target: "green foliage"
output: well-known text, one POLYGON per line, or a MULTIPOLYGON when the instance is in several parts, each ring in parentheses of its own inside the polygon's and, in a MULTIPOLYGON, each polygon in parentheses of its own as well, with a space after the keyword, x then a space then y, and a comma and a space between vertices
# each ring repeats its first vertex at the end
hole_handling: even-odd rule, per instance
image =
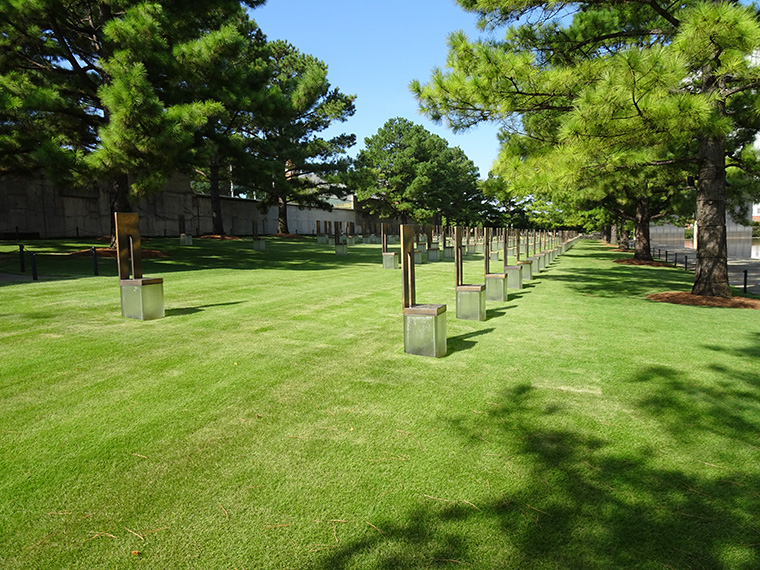
MULTIPOLYGON (((481 14, 483 27, 508 26, 503 40, 470 41, 461 33, 451 34, 446 70, 435 69, 428 84, 412 83, 423 112, 460 130, 486 120, 503 124, 502 150, 493 171, 507 181, 509 196, 539 196, 567 209, 604 207, 614 215, 645 225, 657 217, 692 215, 689 201, 698 203, 697 216, 710 226, 722 213, 725 200, 736 213, 755 187, 760 168, 753 144, 760 127, 757 53, 760 48, 760 27, 755 9, 733 3, 692 1, 664 6, 644 0, 565 3, 516 0, 461 0, 463 8, 481 14), (726 169, 735 182, 727 186, 726 169)), ((703 294, 728 294, 723 261, 694 274, 704 285, 694 289, 703 294)), ((725 251, 725 237, 722 231, 700 241, 700 246, 725 251)))
POLYGON ((327 198, 333 195, 344 196, 348 191, 341 178, 351 164, 345 153, 355 142, 355 135, 341 134, 328 139, 320 134, 333 124, 345 121, 355 113, 355 95, 346 95, 330 85, 327 77, 328 65, 313 56, 304 54, 286 42, 277 41, 268 44, 270 55, 266 112, 247 116, 243 128, 245 149, 256 159, 238 172, 239 178, 253 184, 256 191, 264 196, 262 207, 280 205, 279 231, 287 234, 286 202, 293 202, 299 205, 330 209, 327 198))
MULTIPOLYGON (((94 181, 121 181, 129 177, 132 195, 162 188, 166 175, 183 163, 197 131, 213 116, 224 113, 224 102, 201 93, 183 97, 191 70, 227 57, 231 43, 239 50, 242 37, 230 42, 230 22, 239 21, 245 15, 241 3, 228 0, 205 2, 146 2, 72 1, 63 6, 58 1, 24 1, 3 3, 0 12, 0 141, 0 172, 42 172, 57 182, 90 184, 94 181)), ((119 191, 124 198, 128 189, 122 186, 119 191)), ((262 2, 245 2, 252 7, 262 2)))
POLYGON ((491 210, 478 186, 478 171, 474 164, 459 147, 449 147, 445 140, 404 118, 389 119, 373 136, 365 140, 366 147, 358 155, 356 165, 357 171, 354 178, 358 197, 367 203, 369 211, 384 217, 398 217, 420 223, 445 223, 449 224, 482 222, 482 216, 491 210))

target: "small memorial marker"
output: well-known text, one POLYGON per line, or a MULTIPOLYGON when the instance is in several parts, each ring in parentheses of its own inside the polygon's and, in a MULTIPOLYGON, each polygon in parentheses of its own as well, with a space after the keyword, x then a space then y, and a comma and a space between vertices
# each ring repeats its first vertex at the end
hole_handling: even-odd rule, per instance
POLYGON ((456 225, 455 230, 455 258, 456 298, 457 305, 456 310, 456 317, 460 319, 482 321, 486 319, 485 292, 486 284, 480 284, 476 285, 463 283, 463 262, 462 227, 456 225))
POLYGON ((399 269, 399 259, 398 252, 392 252, 388 251, 388 238, 389 224, 383 223, 381 227, 382 257, 384 269, 399 269))
POLYGON ((516 250, 517 252, 517 261, 515 265, 508 265, 508 257, 510 234, 510 230, 505 227, 503 235, 503 245, 505 253, 503 271, 507 279, 507 289, 522 289, 523 271, 524 265, 520 264, 519 259, 519 230, 515 231, 518 246, 516 250))
POLYGON ((441 237, 441 241, 443 246, 443 255, 444 259, 455 259, 454 246, 449 240, 451 234, 451 230, 450 226, 445 226, 441 237))
POLYGON ((259 251, 265 251, 266 247, 266 241, 262 238, 260 238, 258 230, 258 219, 252 219, 252 230, 253 246, 254 250, 259 251))
POLYGON ((440 251, 437 243, 434 243, 433 238, 433 232, 434 228, 431 226, 426 226, 426 236, 428 247, 428 261, 433 262, 439 261, 440 257, 440 251))
POLYGON ((347 244, 341 241, 341 232, 340 227, 338 221, 334 225, 334 233, 335 255, 347 255, 347 244))
POLYGON ((446 355, 446 304, 416 304, 415 264, 414 259, 414 241, 415 227, 411 225, 401 225, 401 232, 402 303, 404 319, 404 345, 406 353, 432 357, 442 357, 446 355))
MULTIPOLYGON (((485 228, 484 253, 486 295, 486 299, 492 301, 504 302, 508 300, 507 284, 508 280, 506 273, 491 273, 491 261, 493 260, 492 253, 497 253, 491 251, 492 235, 492 228, 485 228)), ((498 261, 498 254, 495 260, 498 261)))
POLYGON ((163 278, 144 278, 142 272, 142 261, 138 214, 134 213, 115 213, 116 243, 121 294, 122 316, 142 320, 150 320, 164 317, 163 278))
POLYGON ((521 277, 523 281, 533 279, 533 262, 527 259, 529 250, 528 235, 526 231, 525 252, 525 258, 521 259, 521 233, 519 229, 515 229, 516 258, 516 264, 522 267, 521 277))

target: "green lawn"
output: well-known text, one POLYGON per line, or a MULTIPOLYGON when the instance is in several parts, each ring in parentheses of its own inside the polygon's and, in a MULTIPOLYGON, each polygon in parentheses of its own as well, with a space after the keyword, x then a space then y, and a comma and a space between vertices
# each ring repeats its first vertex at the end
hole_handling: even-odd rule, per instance
MULTIPOLYGON (((344 259, 313 240, 268 240, 267 252, 254 252, 249 241, 200 241, 181 249, 176 240, 154 239, 142 245, 169 252, 169 257, 145 260, 145 275, 164 277, 166 319, 144 322, 121 318, 115 260, 100 260, 101 277, 91 277, 91 259, 56 255, 63 242, 32 242, 41 275, 63 278, 1 285, 0 295, 0 567, 38 569, 241 569, 550 568, 755 569, 760 567, 760 316, 756 311, 666 305, 645 300, 648 293, 690 289, 691 275, 681 270, 613 264, 620 256, 596 242, 581 242, 505 303, 490 303, 486 322, 455 320, 454 265, 449 261, 417 266, 418 303, 448 303, 448 356, 438 360, 404 354, 400 271, 382 270, 379 245, 355 246, 344 259)), ((19 271, 14 244, 0 244, 0 271, 19 271)), ((465 281, 482 283, 482 255, 465 262, 465 281)), ((97 244, 69 242, 64 249, 75 250, 97 244)))

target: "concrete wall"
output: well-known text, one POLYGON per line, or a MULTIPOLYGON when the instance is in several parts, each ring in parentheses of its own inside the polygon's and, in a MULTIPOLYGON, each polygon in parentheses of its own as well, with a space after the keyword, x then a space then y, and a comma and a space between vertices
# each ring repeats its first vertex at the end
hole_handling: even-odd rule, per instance
POLYGON ((684 247, 685 235, 685 228, 676 226, 671 224, 666 224, 660 225, 650 224, 650 242, 654 244, 684 247))
MULTIPOLYGON (((727 249, 728 257, 733 259, 744 258, 749 258, 751 255, 752 243, 752 227, 736 223, 729 216, 726 222, 727 240, 727 249)), ((683 248, 685 244, 685 232, 684 228, 679 227, 668 224, 663 225, 650 225, 650 239, 653 246, 666 247, 683 248)), ((696 231, 696 238, 699 239, 699 232, 697 226, 696 231)))
MULTIPOLYGON (((7 178, 0 178, 0 237, 11 239, 18 233, 22 235, 37 235, 42 238, 107 236, 111 230, 110 202, 107 190, 101 186, 81 191, 57 187, 45 181, 7 178)), ((212 230, 211 201, 209 196, 191 192, 189 178, 177 175, 170 180, 165 191, 142 198, 133 207, 140 216, 140 231, 143 236, 178 236, 184 224, 185 233, 196 235, 209 234, 212 230)), ((222 213, 225 230, 229 235, 252 235, 252 219, 258 220, 259 234, 270 234, 277 232, 277 208, 271 208, 264 214, 259 210, 257 201, 240 198, 222 197, 222 213)), ((334 208, 331 212, 288 205, 289 232, 311 235, 316 233, 316 221, 320 221, 323 229, 326 221, 354 224, 357 233, 361 233, 362 223, 369 229, 370 225, 377 225, 380 220, 352 208, 334 208)))

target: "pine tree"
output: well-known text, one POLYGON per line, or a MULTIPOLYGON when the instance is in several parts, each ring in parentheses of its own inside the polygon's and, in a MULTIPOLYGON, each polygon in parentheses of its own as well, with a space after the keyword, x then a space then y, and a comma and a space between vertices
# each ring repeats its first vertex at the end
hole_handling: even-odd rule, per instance
MULTIPOLYGON (((110 184, 113 210, 131 210, 130 198, 162 188, 168 174, 175 169, 193 143, 195 130, 207 122, 209 116, 222 112, 223 106, 213 99, 184 100, 179 93, 185 82, 183 67, 205 58, 213 47, 215 31, 244 11, 240 3, 232 0, 143 2, 124 0, 25 0, 3 3, 0 12, 0 173, 42 171, 50 180, 70 184, 89 184, 100 181, 110 184), (181 63, 176 54, 186 54, 181 63)), ((246 1, 250 8, 260 4, 261 0, 246 1)))
MULTIPOLYGON (((727 3, 691 2, 662 6, 656 2, 634 0, 623 4, 614 1, 582 2, 568 6, 562 21, 554 17, 563 3, 498 0, 459 0, 464 8, 480 13, 484 25, 497 27, 521 20, 509 28, 505 41, 471 42, 462 34, 454 34, 450 40, 449 71, 436 71, 428 85, 412 84, 424 110, 434 118, 446 119, 453 128, 466 128, 484 120, 501 121, 511 133, 521 133, 526 123, 528 138, 537 131, 532 129, 533 116, 554 122, 553 129, 538 129, 552 135, 538 145, 530 141, 525 148, 543 147, 544 157, 571 143, 593 162, 616 163, 620 169, 634 172, 650 166, 678 166, 697 175, 697 221, 705 230, 700 241, 693 293, 729 297, 725 233, 726 165, 757 172, 755 156, 748 150, 757 130, 756 120, 746 120, 754 104, 759 69, 749 57, 758 46, 757 17, 751 10, 727 3)), ((534 178, 539 186, 559 183, 549 172, 538 172, 534 178)), ((513 163, 505 168, 516 172, 515 163, 526 155, 504 154, 513 163)), ((559 172, 551 163, 548 170, 559 172)))
POLYGON ((252 163, 238 172, 255 188, 257 196, 263 195, 262 208, 278 206, 278 233, 289 233, 287 214, 287 203, 330 210, 331 206, 327 199, 334 195, 340 197, 349 193, 341 176, 348 171, 351 161, 346 155, 346 150, 355 144, 355 135, 341 134, 328 139, 319 135, 336 122, 344 122, 355 113, 355 95, 346 95, 331 86, 327 78, 328 65, 313 56, 302 53, 285 41, 275 41, 268 44, 271 56, 267 96, 268 112, 260 115, 250 115, 244 127, 246 149, 252 156, 252 163))
POLYGON ((484 198, 478 185, 478 169, 459 147, 450 148, 445 140, 404 118, 389 119, 373 136, 365 139, 365 149, 360 152, 357 158, 357 196, 366 202, 368 210, 383 217, 401 217, 405 222, 428 223, 471 223, 478 219, 484 207, 484 198))

